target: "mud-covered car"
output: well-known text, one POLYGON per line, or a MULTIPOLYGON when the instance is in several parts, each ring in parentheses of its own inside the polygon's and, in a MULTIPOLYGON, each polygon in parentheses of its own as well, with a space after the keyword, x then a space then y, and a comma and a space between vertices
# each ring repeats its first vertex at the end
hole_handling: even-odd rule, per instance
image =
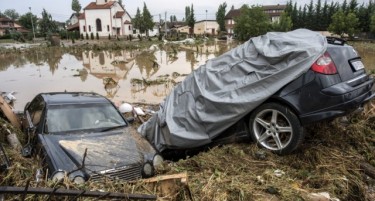
POLYGON ((243 44, 216 58, 209 60, 193 72, 171 92, 162 104, 159 111, 147 122, 137 130, 145 137, 160 151, 197 148, 222 140, 226 137, 234 138, 224 131, 240 122, 245 122, 245 132, 238 132, 251 138, 260 146, 280 154, 287 154, 297 149, 304 139, 303 127, 309 124, 341 116, 360 108, 367 102, 374 98, 375 94, 373 90, 374 78, 367 74, 360 56, 352 46, 348 45, 341 39, 326 37, 318 33, 304 29, 300 29, 289 32, 270 32, 264 35, 252 38, 243 44))
POLYGON ((66 174, 73 182, 80 183, 89 180, 98 180, 104 177, 111 179, 132 180, 143 177, 151 177, 154 173, 154 168, 162 163, 163 159, 147 141, 141 136, 129 128, 129 123, 111 102, 106 98, 94 93, 84 93, 80 92, 68 93, 41 93, 25 106, 23 126, 25 132, 29 134, 30 144, 23 149, 25 156, 33 152, 42 156, 48 177, 55 180, 62 179, 66 174))

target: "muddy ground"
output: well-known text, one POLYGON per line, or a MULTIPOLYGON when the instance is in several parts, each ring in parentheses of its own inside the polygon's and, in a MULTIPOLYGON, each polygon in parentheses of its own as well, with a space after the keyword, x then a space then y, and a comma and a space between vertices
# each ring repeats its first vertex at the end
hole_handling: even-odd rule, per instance
MULTIPOLYGON (((362 166, 368 164, 375 168, 375 101, 368 104, 364 112, 360 114, 352 115, 329 122, 322 123, 306 128, 307 137, 301 148, 296 152, 287 156, 280 156, 264 150, 259 149, 256 145, 250 142, 229 144, 204 150, 196 155, 188 156, 175 162, 169 161, 164 161, 164 168, 158 171, 157 176, 188 172, 188 189, 179 185, 174 195, 165 195, 156 188, 152 189, 148 188, 146 184, 141 181, 130 184, 119 182, 104 181, 100 182, 88 182, 82 185, 74 185, 68 181, 58 184, 48 181, 36 182, 35 173, 40 166, 40 161, 38 157, 28 158, 22 158, 18 152, 10 148, 5 139, 4 129, 1 130, 0 139, 10 157, 12 164, 8 170, 0 174, 0 186, 25 186, 28 179, 32 187, 54 187, 58 186, 62 188, 75 189, 100 190, 114 192, 155 194, 159 196, 157 200, 314 200, 314 195, 325 192, 332 198, 336 198, 340 200, 375 200, 375 179, 366 174, 362 166)), ((11 130, 19 135, 22 143, 25 144, 25 139, 19 130, 14 129, 1 118, 1 125, 6 124, 11 130)), ((139 119, 132 125, 136 127, 140 124, 139 119)), ((39 196, 36 200, 45 200, 46 197, 39 196)), ((29 195, 28 200, 35 199, 29 195)))

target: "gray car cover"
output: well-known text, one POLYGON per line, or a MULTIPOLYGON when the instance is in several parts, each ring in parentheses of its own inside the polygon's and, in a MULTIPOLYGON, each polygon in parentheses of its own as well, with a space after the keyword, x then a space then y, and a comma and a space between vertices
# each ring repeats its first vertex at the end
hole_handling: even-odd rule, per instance
POLYGON ((221 133, 242 118, 284 86, 298 77, 308 70, 317 58, 325 52, 327 45, 326 38, 320 34, 306 29, 300 29, 289 32, 271 32, 261 36, 252 38, 245 43, 218 57, 210 60, 194 71, 169 94, 160 106, 160 110, 156 113, 146 122, 139 127, 138 131, 144 136, 160 151, 167 149, 187 149, 201 146, 209 143, 221 133))

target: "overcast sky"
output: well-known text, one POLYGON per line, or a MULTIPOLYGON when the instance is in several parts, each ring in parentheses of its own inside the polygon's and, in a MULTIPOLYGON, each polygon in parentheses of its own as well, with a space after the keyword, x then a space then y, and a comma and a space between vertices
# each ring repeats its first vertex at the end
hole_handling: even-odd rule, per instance
MULTIPOLYGON (((123 4, 125 4, 125 8, 132 17, 134 16, 138 7, 142 10, 143 6, 143 2, 145 2, 149 10, 153 16, 154 21, 158 21, 160 13, 163 19, 166 11, 168 21, 170 15, 176 15, 178 20, 182 20, 185 14, 185 7, 193 4, 194 6, 195 16, 197 20, 202 20, 206 19, 206 9, 207 11, 207 19, 215 19, 215 14, 219 5, 226 0, 123 0, 123 4)), ((51 14, 53 19, 61 22, 65 22, 73 12, 71 8, 71 0, 0 0, 0 9, 2 13, 7 9, 14 9, 21 15, 29 12, 29 6, 32 12, 40 18, 43 7, 51 14)), ((227 12, 233 4, 235 8, 238 8, 243 4, 256 5, 256 4, 263 5, 267 5, 286 4, 287 0, 247 0, 249 1, 241 0, 227 0, 227 12)), ((82 9, 95 0, 79 0, 82 7, 82 9)), ((303 5, 310 2, 310 0, 293 0, 299 5, 303 5)), ((368 3, 370 0, 356 0, 360 3, 368 3)), ((342 3, 345 0, 338 0, 334 1, 342 3)), ((334 0, 327 0, 329 3, 334 0)), ((315 3, 318 0, 314 0, 315 3)))

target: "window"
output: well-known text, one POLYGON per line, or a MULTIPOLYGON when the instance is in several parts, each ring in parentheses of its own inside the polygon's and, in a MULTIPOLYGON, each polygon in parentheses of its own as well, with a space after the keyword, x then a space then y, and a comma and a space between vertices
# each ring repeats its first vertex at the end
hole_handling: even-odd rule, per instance
POLYGON ((89 24, 89 32, 91 32, 91 26, 89 24))
POLYGON ((37 126, 39 123, 41 119, 42 114, 44 107, 44 102, 41 96, 39 96, 33 100, 30 104, 27 110, 28 110, 31 120, 32 124, 35 126, 37 126))
POLYGON ((96 27, 98 32, 101 32, 102 30, 101 20, 100 19, 96 19, 96 27))
POLYGON ((129 24, 129 30, 131 30, 131 26, 129 24))
POLYGON ((109 25, 107 25, 107 26, 107 30, 109 33, 110 29, 109 25))

